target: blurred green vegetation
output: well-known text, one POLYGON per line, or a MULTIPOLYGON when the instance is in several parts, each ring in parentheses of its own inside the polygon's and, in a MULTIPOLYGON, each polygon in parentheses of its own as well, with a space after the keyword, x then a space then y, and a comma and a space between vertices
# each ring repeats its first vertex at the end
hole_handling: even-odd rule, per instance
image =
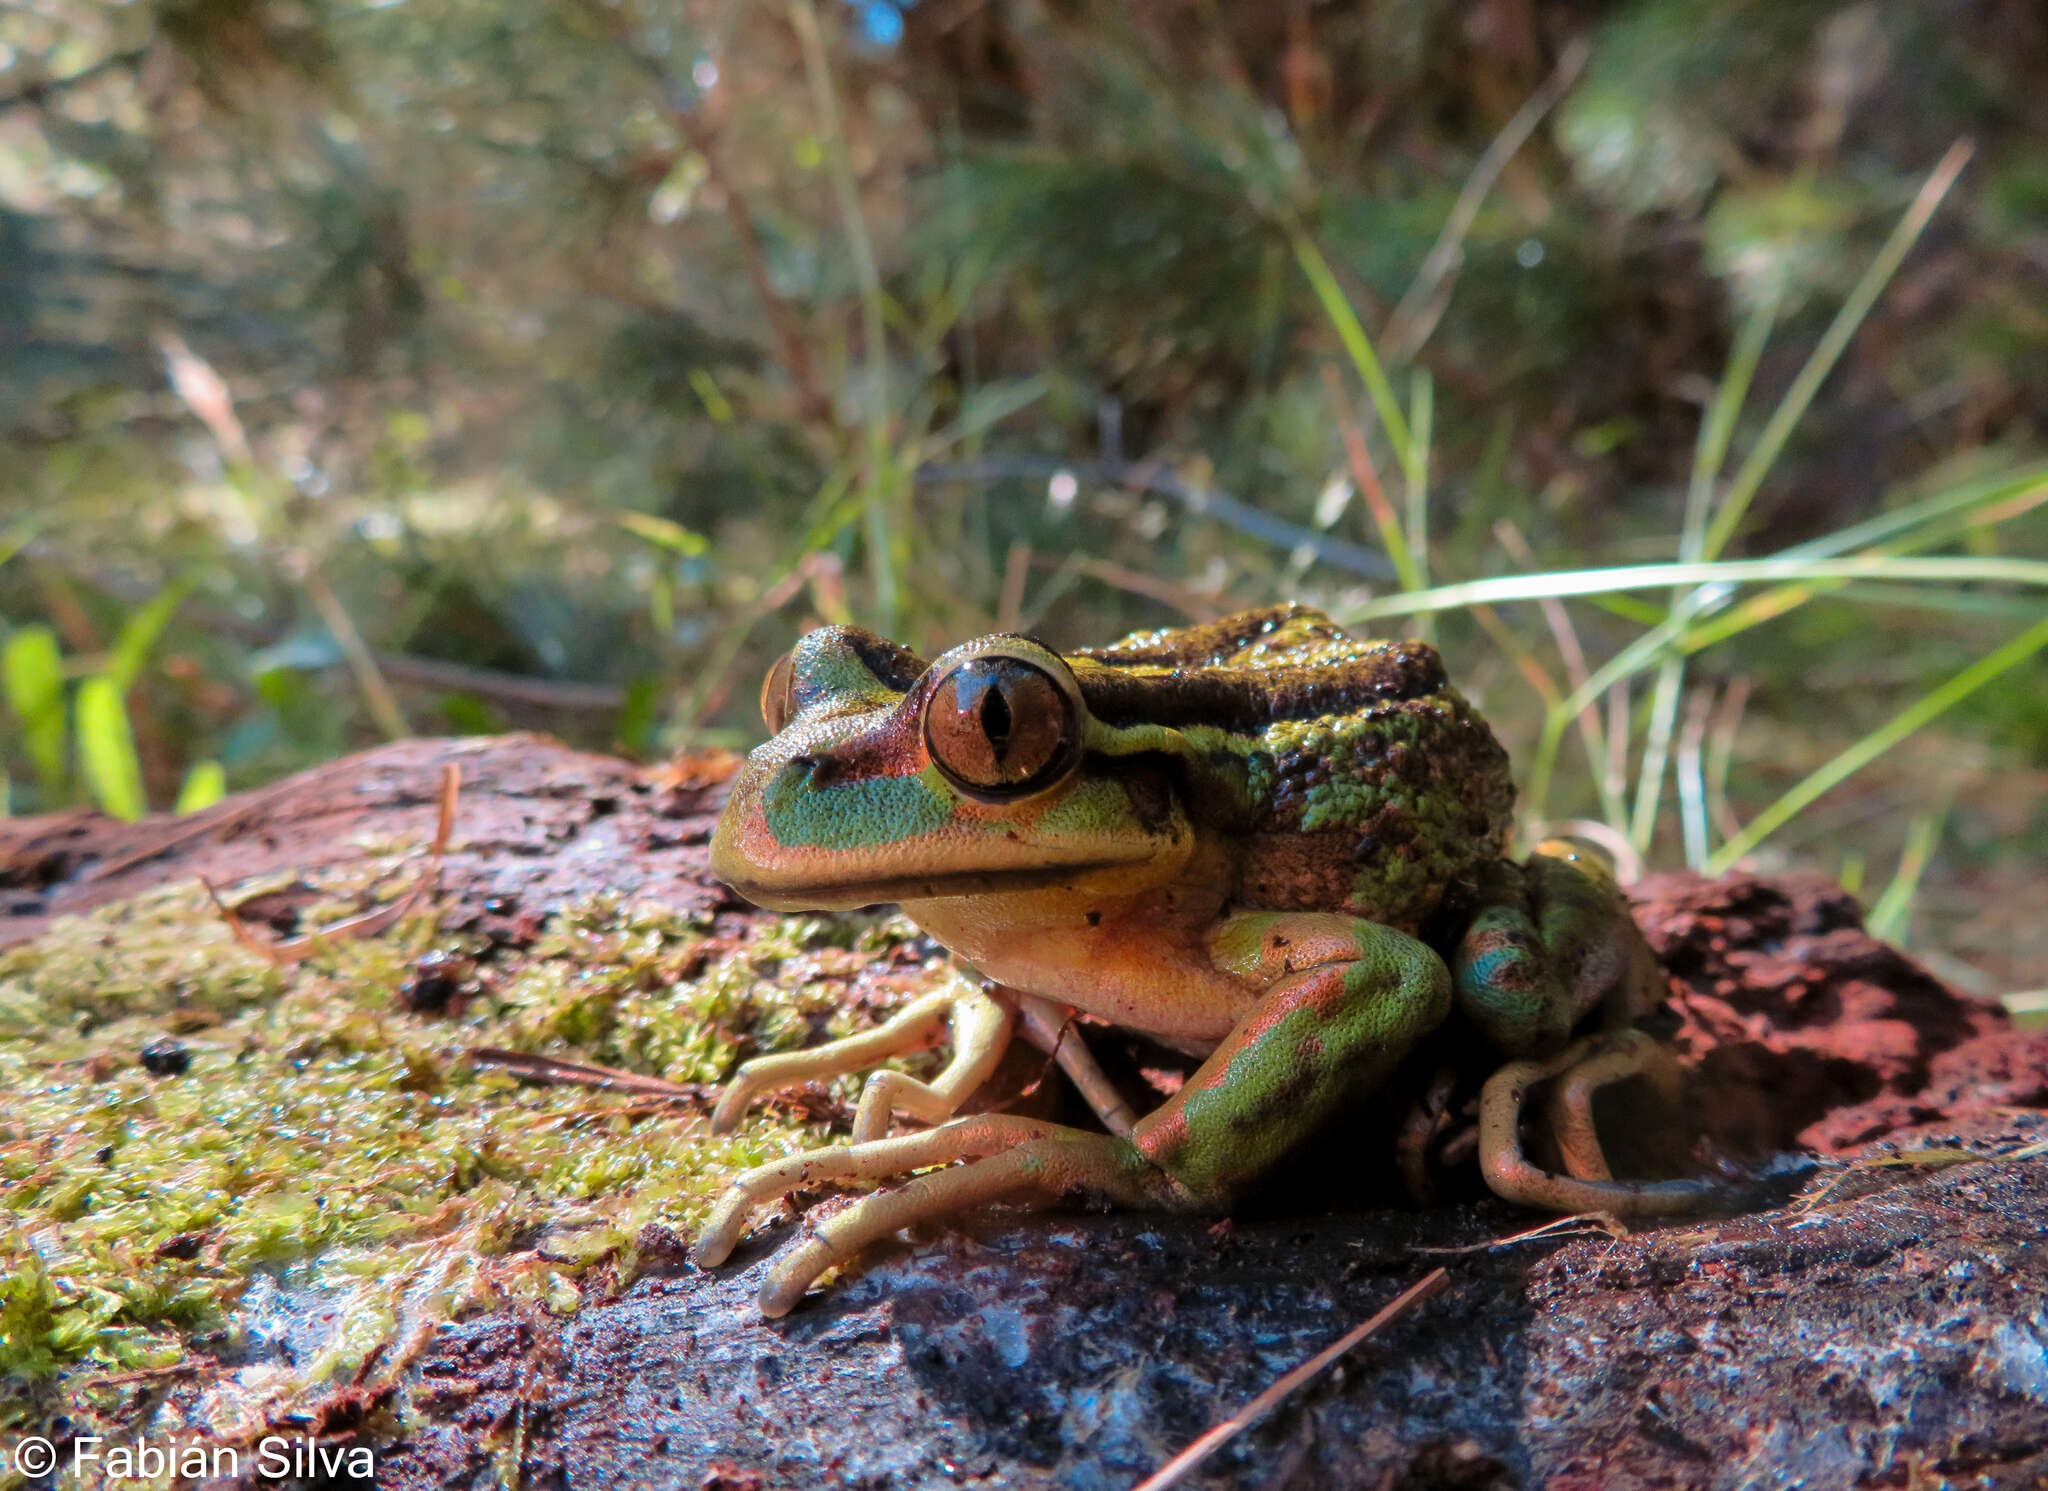
POLYGON ((754 738, 754 681, 806 625, 852 618, 929 650, 998 625, 1067 645, 1285 597, 1360 616, 1425 583, 1780 554, 1871 557, 1876 569, 1732 590, 1700 571, 1561 603, 1541 578, 1511 598, 1374 623, 1428 629, 1529 770, 1547 823, 1595 817, 1650 864, 1711 863, 1763 814, 1767 850, 1858 881, 1896 936, 1918 911, 1995 986, 2048 982, 2048 677, 2038 625, 2048 351, 2048 20, 2028 1, 1312 0, 1244 7, 1185 0, 798 0, 754 6, 590 0, 41 0, 0 14, 0 801, 13 810, 187 808, 388 735, 533 726, 633 754, 754 738))

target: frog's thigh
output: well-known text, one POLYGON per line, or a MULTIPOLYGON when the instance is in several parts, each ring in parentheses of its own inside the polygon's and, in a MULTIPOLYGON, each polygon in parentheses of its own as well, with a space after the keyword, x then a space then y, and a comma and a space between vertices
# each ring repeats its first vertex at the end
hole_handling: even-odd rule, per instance
POLYGON ((1680 1213, 1704 1206, 1721 1195, 1721 1187, 1710 1181, 1617 1182, 1606 1178, 1607 1165, 1591 1120, 1590 1101, 1594 1090, 1649 1068, 1659 1054, 1654 1040, 1640 1031, 1626 1031, 1583 1039, 1550 1059, 1507 1063, 1490 1078, 1481 1093, 1479 1155, 1488 1184, 1498 1195, 1517 1203, 1562 1211, 1604 1211, 1625 1217, 1680 1213), (1563 1100, 1568 1126, 1558 1137, 1572 1175, 1558 1175, 1537 1167, 1524 1156, 1520 1140, 1521 1109, 1531 1087, 1560 1076, 1571 1096, 1563 1100))
POLYGON ((1442 960, 1424 944, 1390 927, 1329 913, 1243 913, 1229 919, 1209 941, 1217 966, 1265 985, 1258 1001, 1172 1099, 1137 1124, 1132 1137, 1140 1152, 1198 1197, 1220 1204, 1270 1169, 1283 1155, 1360 1097, 1382 1083, 1419 1040, 1447 1016, 1451 1002, 1449 975, 1442 960))
POLYGON ((748 1106, 759 1096, 812 1081, 823 1080, 872 1067, 889 1058, 934 1045, 950 1013, 954 1019, 956 1058, 942 1078, 953 1076, 957 1068, 992 1070, 1007 1043, 1010 1027, 1009 1015, 992 1016, 1001 1007, 973 982, 955 974, 947 988, 915 1000, 881 1026, 815 1048, 757 1058, 739 1066, 712 1114, 711 1127, 714 1134, 735 1130, 748 1106))

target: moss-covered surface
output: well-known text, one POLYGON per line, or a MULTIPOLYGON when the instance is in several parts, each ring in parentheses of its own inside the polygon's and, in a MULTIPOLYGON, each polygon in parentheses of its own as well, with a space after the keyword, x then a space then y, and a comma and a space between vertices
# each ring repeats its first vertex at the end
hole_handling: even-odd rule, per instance
MULTIPOLYGON (((331 942, 297 965, 280 966, 244 946, 190 880, 70 919, 0 957, 0 1431, 60 1412, 122 1417, 138 1382, 196 1375, 211 1401, 203 1418, 214 1431, 392 1366, 440 1319, 519 1300, 554 1313, 573 1311, 588 1291, 615 1292, 636 1271, 636 1238, 650 1222, 687 1234, 731 1171, 822 1140, 816 1113, 771 1104, 726 1139, 707 1133, 704 1105, 526 1082, 470 1058, 473 1047, 504 1047, 708 1085, 753 1051, 803 1043, 862 1024, 934 975, 908 924, 875 919, 709 918, 597 897, 566 907, 520 947, 446 932, 432 909, 371 937, 331 942), (291 1368, 255 1346, 260 1302, 282 1289, 326 1298, 335 1329, 291 1368), (422 958, 452 953, 460 983, 444 1011, 416 1012, 400 996, 422 958), (184 1050, 144 1067, 141 1050, 168 1037, 184 1050)), ((392 856, 299 883, 237 888, 242 899, 297 900, 303 930, 400 895, 418 863, 392 856)))

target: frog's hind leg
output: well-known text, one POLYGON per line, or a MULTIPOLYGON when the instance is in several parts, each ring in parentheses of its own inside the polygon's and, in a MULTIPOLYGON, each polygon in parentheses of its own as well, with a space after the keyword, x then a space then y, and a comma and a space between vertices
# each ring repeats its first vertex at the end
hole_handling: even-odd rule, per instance
POLYGON ((896 1110, 934 1124, 950 1118, 962 1100, 993 1073, 1010 1041, 1015 1016, 1011 1006, 964 977, 956 977, 951 988, 919 998, 879 1027, 811 1049, 758 1058, 740 1065, 712 1114, 711 1127, 714 1134, 735 1130, 749 1104, 764 1094, 873 1067, 888 1058, 933 1046, 950 1018, 953 1056, 939 1076, 927 1083, 895 1071, 874 1071, 863 1092, 854 1123, 855 1142, 881 1138, 896 1110))
POLYGON ((1597 1132, 1592 1107, 1594 1095, 1603 1088, 1638 1075, 1648 1081, 1665 1107, 1676 1108, 1681 1096, 1681 1078, 1670 1051, 1645 1032, 1631 1029, 1611 1033, 1584 1044, 1595 1047, 1580 1061, 1564 1070, 1552 1084, 1545 1122, 1568 1172, 1579 1179, 1609 1181, 1614 1179, 1597 1132))
POLYGON ((1626 1030, 1579 1040, 1554 1057, 1506 1063, 1484 1084, 1480 1109, 1480 1155, 1487 1182, 1497 1194, 1517 1203, 1568 1212, 1605 1211, 1625 1218, 1681 1213, 1712 1203, 1724 1193, 1718 1182, 1696 1179, 1644 1182, 1613 1181, 1592 1119, 1591 1100, 1598 1089, 1642 1072, 1655 1076, 1664 1054, 1652 1038, 1641 1031, 1626 1030), (1520 1137, 1522 1110, 1530 1089, 1552 1079, 1559 1082, 1550 1108, 1557 1141, 1569 1175, 1560 1175, 1537 1166, 1524 1155, 1520 1137))
POLYGON ((1186 1207, 1192 1201, 1171 1179, 1144 1162, 1125 1140, 1011 1115, 983 1113, 928 1130, 862 1144, 817 1150, 759 1167, 733 1182, 708 1221, 694 1252, 699 1265, 714 1266, 728 1257, 752 1212, 765 1203, 815 1183, 883 1180, 922 1167, 968 1159, 969 1163, 920 1175, 899 1187, 869 1195, 814 1227, 773 1266, 758 1295, 762 1313, 772 1317, 787 1313, 817 1277, 902 1228, 1019 1193, 1037 1203, 1082 1194, 1152 1209, 1186 1207))

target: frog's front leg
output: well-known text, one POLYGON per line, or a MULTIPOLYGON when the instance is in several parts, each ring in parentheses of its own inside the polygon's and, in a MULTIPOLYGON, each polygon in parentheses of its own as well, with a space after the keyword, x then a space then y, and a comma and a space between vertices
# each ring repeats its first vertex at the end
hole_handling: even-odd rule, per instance
POLYGON ((1193 1203, 1165 1174, 1147 1165, 1128 1140, 1007 1114, 972 1114, 929 1130, 866 1143, 820 1149, 761 1166, 734 1181, 708 1219, 694 1249, 695 1262, 710 1268, 727 1259, 756 1207, 818 1182, 884 1181, 928 1167, 970 1162, 920 1175, 899 1187, 869 1195, 806 1231, 769 1272, 757 1295, 762 1314, 773 1318, 787 1313, 821 1274, 904 1227, 1021 1192, 1043 1202, 1069 1195, 1090 1195, 1139 1208, 1183 1210, 1193 1203))
POLYGON ((852 1128, 856 1144, 885 1137, 893 1113, 900 1111, 931 1124, 951 1118, 963 1100, 992 1075, 1009 1044, 1016 1014, 1009 1003, 985 990, 976 980, 954 971, 947 988, 914 1001, 878 1028, 810 1049, 758 1058, 740 1065, 723 1093, 710 1121, 714 1134, 734 1131, 752 1100, 764 1094, 873 1067, 890 1057, 931 1047, 950 1021, 953 1053, 947 1067, 928 1084, 894 1070, 875 1070, 865 1085, 852 1128))
POLYGON ((876 1180, 964 1158, 970 1162, 864 1198, 810 1232, 772 1270, 759 1295, 764 1314, 784 1314, 817 1276, 906 1225, 1019 1193, 1040 1201, 1087 1195, 1130 1206, 1181 1210, 1219 1208, 1268 1171, 1281 1156, 1381 1081, 1450 1010, 1450 979, 1442 960, 1422 943, 1390 928, 1333 913, 1245 913, 1230 918, 1211 936, 1207 951, 1219 970, 1264 992, 1173 1098, 1135 1125, 1129 1138, 1089 1133, 1007 1115, 977 1115, 922 1133, 790 1157, 741 1176, 715 1210, 696 1249, 700 1264, 723 1262, 756 1207, 820 1180, 876 1180))

